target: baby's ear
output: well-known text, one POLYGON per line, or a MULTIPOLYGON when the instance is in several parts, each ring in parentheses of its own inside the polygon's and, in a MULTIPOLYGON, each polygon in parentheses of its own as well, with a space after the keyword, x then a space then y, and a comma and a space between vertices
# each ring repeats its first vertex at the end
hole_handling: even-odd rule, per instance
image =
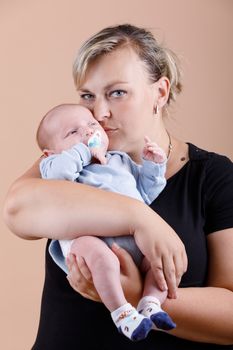
POLYGON ((44 156, 47 157, 55 153, 53 150, 44 149, 43 152, 44 156))

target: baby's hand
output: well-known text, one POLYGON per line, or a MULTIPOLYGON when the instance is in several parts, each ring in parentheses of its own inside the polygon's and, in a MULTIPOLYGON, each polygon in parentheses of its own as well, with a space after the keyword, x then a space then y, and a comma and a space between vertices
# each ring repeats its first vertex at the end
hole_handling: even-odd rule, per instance
POLYGON ((95 159, 99 160, 100 164, 105 165, 107 162, 107 160, 105 156, 105 153, 102 148, 96 147, 98 148, 90 148, 90 150, 92 157, 97 158, 95 159))
POLYGON ((105 155, 105 151, 102 146, 102 144, 101 135, 99 131, 97 131, 89 138, 88 142, 88 146, 90 150, 92 157, 96 158, 103 165, 107 163, 107 161, 105 155))
POLYGON ((167 158, 165 153, 162 148, 159 147, 156 143, 151 141, 148 136, 145 136, 144 141, 145 139, 145 145, 143 149, 143 158, 146 160, 152 161, 156 163, 163 163, 167 158))

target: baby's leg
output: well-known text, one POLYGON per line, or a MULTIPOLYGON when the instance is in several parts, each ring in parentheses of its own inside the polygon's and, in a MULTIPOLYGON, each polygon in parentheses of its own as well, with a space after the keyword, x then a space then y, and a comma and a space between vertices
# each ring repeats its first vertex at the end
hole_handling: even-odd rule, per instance
POLYGON ((167 313, 162 310, 161 305, 167 298, 167 291, 162 291, 157 287, 155 279, 151 268, 148 268, 147 272, 146 272, 143 292, 143 296, 138 305, 137 310, 145 316, 150 318, 154 324, 158 329, 170 330, 176 327, 175 323, 171 319, 167 313))
POLYGON ((139 314, 135 308, 133 308, 131 304, 127 303, 121 286, 120 275, 120 266, 118 258, 108 246, 103 241, 96 237, 92 236, 84 236, 76 239, 74 241, 71 248, 71 253, 77 256, 83 257, 87 265, 91 272, 94 284, 98 293, 99 293, 101 299, 110 312, 113 320, 119 331, 124 334, 129 338, 133 340, 138 340, 143 339, 146 337, 152 326, 152 322, 143 316, 139 314))
POLYGON ((94 284, 102 300, 106 306, 111 312, 126 303, 127 303, 121 286, 120 279, 120 267, 118 258, 104 242, 98 238, 93 236, 83 236, 75 239, 71 247, 71 252, 78 257, 83 257, 87 265, 91 272, 94 284))

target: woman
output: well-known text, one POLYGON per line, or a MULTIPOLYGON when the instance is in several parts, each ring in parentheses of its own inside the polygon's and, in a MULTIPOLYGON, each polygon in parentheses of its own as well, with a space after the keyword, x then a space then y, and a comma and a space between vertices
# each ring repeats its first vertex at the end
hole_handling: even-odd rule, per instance
MULTIPOLYGON (((200 149, 176 139, 167 133, 163 120, 167 107, 181 90, 179 68, 175 56, 167 49, 160 47, 149 31, 129 25, 124 25, 104 29, 88 40, 80 50, 74 64, 74 78, 81 104, 89 108, 108 134, 111 148, 127 152, 135 162, 139 162, 145 134, 156 141, 168 155, 167 173, 167 186, 149 208, 125 197, 76 184, 40 180, 37 164, 13 184, 6 202, 5 216, 9 226, 17 235, 27 239, 39 237, 59 238, 73 238, 75 233, 104 235, 121 235, 133 231, 141 238, 153 232, 154 210, 175 230, 185 245, 189 262, 187 272, 182 278, 176 297, 175 281, 178 285, 185 268, 183 248, 173 235, 165 237, 156 233, 156 238, 159 248, 157 252, 151 251, 151 265, 164 287, 168 286, 170 298, 162 305, 176 323, 178 328, 168 333, 151 331, 147 339, 137 343, 131 343, 115 331, 103 305, 91 300, 99 300, 84 262, 79 259, 79 268, 73 256, 69 262, 69 282, 84 298, 68 286, 64 273, 54 264, 47 251, 46 260, 46 276, 42 302, 40 325, 37 338, 33 349, 119 349, 200 349, 219 349, 232 348, 233 340, 233 265, 231 261, 233 246, 233 167, 229 159, 200 149), (94 218, 94 225, 88 221, 88 214, 94 218), (180 253, 174 254, 174 243, 180 253)), ((113 248, 122 266, 122 281, 126 294, 133 304, 137 304, 142 286, 139 274, 129 255, 122 249, 113 248)))

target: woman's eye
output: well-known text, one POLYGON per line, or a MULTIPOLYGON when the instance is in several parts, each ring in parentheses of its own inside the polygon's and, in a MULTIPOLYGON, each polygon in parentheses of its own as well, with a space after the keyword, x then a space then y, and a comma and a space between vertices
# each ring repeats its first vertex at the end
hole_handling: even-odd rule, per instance
POLYGON ((110 94, 110 96, 115 97, 121 97, 125 95, 126 93, 126 91, 122 90, 114 90, 116 91, 112 91, 110 94))
POLYGON ((89 101, 92 99, 93 99, 94 96, 90 94, 81 94, 80 97, 82 100, 89 101))

